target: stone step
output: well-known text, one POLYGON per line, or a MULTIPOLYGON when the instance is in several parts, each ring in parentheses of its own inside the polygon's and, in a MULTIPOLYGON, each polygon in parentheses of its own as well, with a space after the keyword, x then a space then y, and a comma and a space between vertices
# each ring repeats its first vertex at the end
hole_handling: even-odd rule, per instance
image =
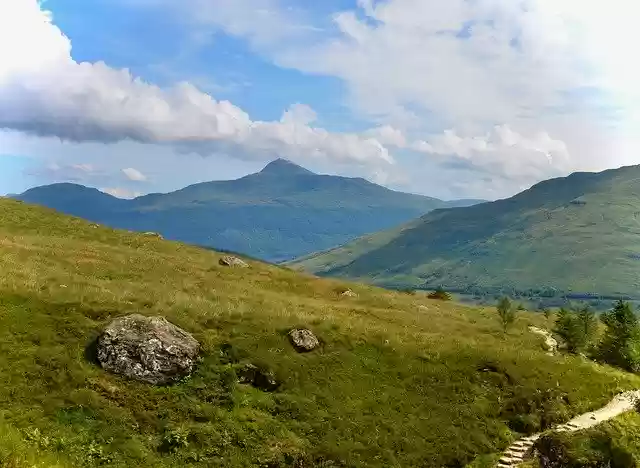
POLYGON ((532 449, 524 447, 523 447, 520 447, 516 448, 508 448, 504 453, 508 455, 509 453, 519 455, 525 453, 532 449))

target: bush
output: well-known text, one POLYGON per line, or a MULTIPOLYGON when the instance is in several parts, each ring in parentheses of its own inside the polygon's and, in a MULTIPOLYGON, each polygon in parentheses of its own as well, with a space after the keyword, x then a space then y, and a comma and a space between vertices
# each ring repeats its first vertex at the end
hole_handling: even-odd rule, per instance
POLYGON ((556 319, 556 325, 554 332, 561 337, 566 344, 569 352, 577 354, 583 352, 588 349, 593 342, 597 334, 598 326, 596 315, 587 305, 582 307, 570 309, 561 308, 556 319))
POLYGON ((163 452, 174 453, 181 449, 188 447, 189 443, 190 432, 186 429, 178 428, 179 429, 167 430, 163 436, 160 447, 160 451, 163 452))
POLYGON ((558 389, 551 388, 544 390, 537 389, 533 390, 519 389, 510 400, 506 401, 501 415, 507 419, 509 427, 514 431, 529 434, 542 431, 569 419, 570 415, 567 406, 568 402, 567 395, 558 389))
POLYGON ((598 468, 602 467, 613 468, 636 468, 637 464, 632 454, 625 448, 619 445, 615 437, 611 434, 604 430, 597 430, 593 432, 574 437, 565 434, 553 433, 544 436, 536 442, 535 449, 539 454, 541 465, 551 468, 598 468))
POLYGON ((435 291, 428 295, 429 300, 430 299, 446 301, 450 301, 452 298, 451 294, 450 294, 443 289, 444 288, 438 287, 435 291))
POLYGON ((607 328, 604 336, 598 348, 598 355, 600 359, 607 363, 624 369, 633 372, 638 372, 640 369, 640 329, 637 317, 633 311, 630 304, 621 300, 617 302, 612 310, 602 315, 601 319, 607 328))

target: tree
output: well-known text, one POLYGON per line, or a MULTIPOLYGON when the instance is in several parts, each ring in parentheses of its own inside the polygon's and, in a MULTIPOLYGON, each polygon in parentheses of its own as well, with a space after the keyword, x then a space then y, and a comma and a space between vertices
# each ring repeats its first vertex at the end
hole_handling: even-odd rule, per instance
POLYGON ((586 304, 585 306, 569 309, 565 308, 561 308, 557 316, 554 332, 561 337, 566 344, 569 352, 577 354, 583 352, 588 349, 595 339, 598 329, 598 323, 596 315, 586 304))
POLYGON ((629 303, 620 300, 615 304, 613 309, 602 315, 601 319, 607 328, 599 347, 599 357, 604 361, 612 365, 617 366, 629 371, 636 372, 640 371, 640 329, 638 319, 629 303))
POLYGON ((515 308, 512 303, 508 297, 502 297, 498 303, 497 310, 503 330, 506 335, 508 329, 514 322, 516 317, 516 313, 515 308))

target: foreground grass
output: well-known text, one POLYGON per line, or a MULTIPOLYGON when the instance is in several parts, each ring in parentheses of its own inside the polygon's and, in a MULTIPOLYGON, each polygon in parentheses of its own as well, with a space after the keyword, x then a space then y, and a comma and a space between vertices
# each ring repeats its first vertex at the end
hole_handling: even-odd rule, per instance
POLYGON ((430 301, 421 295, 412 296, 359 285, 349 285, 360 297, 343 299, 338 293, 346 285, 302 275, 283 268, 254 263, 249 271, 220 268, 217 253, 139 235, 92 227, 88 223, 9 200, 0 199, 0 380, 0 434, 12 434, 0 437, 0 466, 109 466, 336 467, 462 467, 481 455, 500 452, 516 435, 511 428, 539 424, 539 414, 563 418, 603 405, 616 392, 640 386, 640 379, 575 358, 547 356, 525 327, 545 319, 522 313, 513 331, 505 337, 498 330, 495 311, 430 301), (103 326, 115 317, 132 312, 162 315, 194 334, 203 346, 202 359, 192 377, 171 387, 152 387, 107 374, 91 360, 90 345, 103 326), (275 370, 283 382, 279 392, 268 393, 235 384, 234 369, 243 362, 260 363, 275 370), (299 355, 287 343, 286 332, 293 326, 309 326, 323 340, 320 351, 299 355), (540 400, 540 393, 554 395, 550 400, 540 400))

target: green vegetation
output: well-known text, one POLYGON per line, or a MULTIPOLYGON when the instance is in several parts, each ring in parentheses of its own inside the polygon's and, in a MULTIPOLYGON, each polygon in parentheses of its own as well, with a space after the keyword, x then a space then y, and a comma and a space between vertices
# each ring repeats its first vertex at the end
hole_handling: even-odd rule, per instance
POLYGON ((503 332, 506 334, 509 328, 514 324, 516 316, 516 308, 512 303, 509 298, 503 296, 497 305, 497 310, 503 332))
POLYGON ((359 236, 397 226, 437 208, 470 205, 475 201, 446 202, 433 198, 393 191, 365 180, 315 174, 288 161, 278 160, 271 163, 262 171, 234 181, 220 181, 197 184, 168 194, 153 194, 130 200, 121 200, 94 189, 72 184, 58 184, 32 189, 19 196, 21 200, 50 207, 62 212, 114 227, 144 232, 151 231, 160 233, 166 238, 243 254, 273 262, 286 260, 343 244, 359 236))
POLYGON ((0 404, 0 466, 18 467, 225 467, 369 467, 464 466, 478 457, 487 461, 520 434, 603 405, 617 392, 640 387, 640 378, 574 357, 547 356, 527 327, 544 323, 541 315, 522 313, 507 336, 495 327, 495 310, 469 307, 366 286, 319 279, 276 266, 252 262, 249 270, 220 267, 218 253, 148 236, 110 230, 12 200, 0 199, 0 404), (115 317, 132 313, 162 315, 195 335, 202 345, 202 358, 193 374, 176 385, 158 388, 107 374, 92 361, 91 344, 102 328, 115 317), (268 393, 237 383, 236 372, 248 362, 271 369, 283 382, 277 392, 268 393), (311 353, 297 354, 285 336, 292 327, 309 327, 321 339, 322 347, 311 353), (351 288, 358 297, 342 297, 335 292, 351 288))
POLYGON ((601 467, 620 468, 636 468, 640 462, 640 415, 636 413, 630 413, 591 429, 577 433, 552 433, 542 438, 537 444, 538 449, 544 457, 553 463, 548 466, 567 468, 597 468, 601 467))
POLYGON ((339 248, 307 257, 291 266, 322 275, 361 280, 384 286, 430 289, 438 284, 455 293, 508 295, 515 298, 515 292, 525 293, 532 299, 552 297, 561 298, 567 294, 582 294, 586 298, 604 295, 607 302, 626 296, 636 297, 640 288, 640 253, 637 240, 640 235, 640 212, 636 203, 640 189, 640 165, 595 174, 577 173, 565 178, 545 181, 509 199, 462 208, 434 211, 398 229, 364 237, 339 248))
POLYGON ((451 294, 446 291, 441 287, 438 287, 437 289, 428 295, 428 298, 434 300, 449 301, 453 300, 451 294))
POLYGON ((606 327, 606 331, 604 337, 599 346, 599 356, 603 361, 630 371, 637 372, 640 370, 640 329, 638 318, 631 308, 629 304, 622 301, 619 301, 612 310, 606 313, 602 316, 602 320, 606 327))
POLYGON ((554 332, 563 339, 569 352, 576 354, 586 352, 593 343, 597 336, 598 330, 598 319, 594 311, 585 305, 570 309, 565 308, 561 308, 557 315, 556 326, 554 332))

